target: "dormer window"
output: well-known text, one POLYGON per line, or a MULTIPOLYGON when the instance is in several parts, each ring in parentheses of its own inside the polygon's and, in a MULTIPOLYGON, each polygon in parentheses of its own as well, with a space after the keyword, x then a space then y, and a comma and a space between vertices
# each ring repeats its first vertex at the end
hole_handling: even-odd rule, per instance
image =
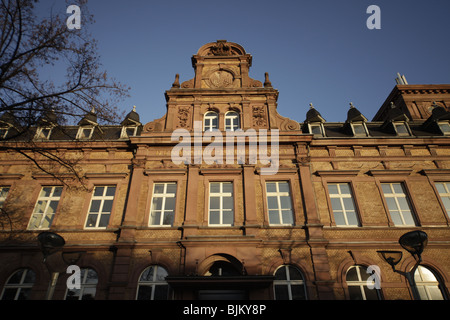
POLYGON ((84 140, 92 139, 91 138, 93 134, 94 128, 95 127, 87 126, 82 126, 84 127, 80 127, 77 134, 77 139, 84 140))
POLYGON ((326 121, 321 115, 314 107, 312 103, 310 105, 310 111, 309 109, 306 115, 305 126, 307 125, 308 131, 316 137, 326 137, 325 132, 323 124, 326 121))
POLYGON ((49 140, 52 130, 52 128, 50 127, 41 127, 37 129, 35 137, 36 140, 49 140))
POLYGON ((137 131, 138 127, 136 126, 124 126, 123 128, 122 126, 121 137, 122 138, 129 138, 137 135, 137 131))
POLYGON ((228 131, 235 131, 239 129, 240 129, 240 122, 239 113, 233 111, 231 112, 226 113, 225 118, 225 130, 228 131))
POLYGON ((368 131, 365 123, 363 122, 354 122, 356 123, 351 123, 351 126, 353 133, 354 136, 368 136, 368 131))
POLYGON ((439 127, 442 133, 442 134, 446 135, 450 135, 450 122, 448 121, 439 121, 438 124, 439 127))
POLYGON ((407 123, 405 122, 394 122, 393 124, 397 135, 402 136, 407 136, 411 135, 410 130, 407 123))
POLYGON ((0 128, 0 139, 5 139, 8 133, 9 129, 8 127, 2 127, 4 128, 0 128))
POLYGON ((325 136, 324 131, 325 133, 324 128, 322 123, 318 122, 319 123, 310 123, 308 124, 309 132, 315 136, 319 137, 323 137, 325 136))
POLYGON ((213 131, 218 130, 218 114, 215 112, 211 111, 204 114, 204 130, 205 132, 209 131, 213 131))

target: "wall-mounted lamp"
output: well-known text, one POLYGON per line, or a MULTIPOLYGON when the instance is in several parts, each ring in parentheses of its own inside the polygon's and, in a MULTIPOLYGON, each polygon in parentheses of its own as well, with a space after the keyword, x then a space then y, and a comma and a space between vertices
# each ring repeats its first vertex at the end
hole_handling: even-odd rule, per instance
POLYGON ((377 251, 382 258, 392 267, 393 271, 402 275, 405 276, 409 283, 412 290, 414 299, 416 300, 420 300, 420 296, 415 283, 414 275, 416 270, 420 264, 422 260, 421 255, 423 251, 427 245, 428 241, 428 237, 426 233, 420 230, 416 230, 407 233, 401 236, 399 240, 399 244, 413 256, 416 262, 409 272, 403 272, 395 269, 395 266, 401 261, 403 254, 401 251, 377 251))

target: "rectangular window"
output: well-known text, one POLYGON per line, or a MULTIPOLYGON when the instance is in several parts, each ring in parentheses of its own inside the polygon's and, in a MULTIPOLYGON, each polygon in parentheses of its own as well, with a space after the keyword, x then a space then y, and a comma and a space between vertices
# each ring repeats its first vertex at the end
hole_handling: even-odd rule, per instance
POLYGON ((383 183, 382 188, 384 195, 389 211, 392 220, 395 226, 415 226, 416 224, 413 215, 409 200, 404 190, 404 187, 402 183, 383 183))
POLYGON ((80 127, 78 132, 77 135, 77 139, 91 139, 94 129, 93 127, 80 127))
POLYGON ((266 192, 268 209, 269 221, 269 225, 293 225, 294 223, 291 197, 289 183, 286 181, 282 182, 266 182, 266 192))
POLYGON ((175 209, 177 183, 155 183, 154 185, 152 201, 150 212, 150 218, 149 225, 154 226, 171 226, 173 225, 175 209))
POLYGON ((114 199, 116 188, 116 186, 96 186, 94 189, 91 201, 85 228, 106 228, 109 223, 111 213, 114 199))
POLYGON ((450 217, 450 182, 443 182, 439 183, 435 183, 437 189, 441 198, 442 202, 449 217, 450 217))
POLYGON ((2 208, 5 201, 8 195, 10 188, 11 187, 0 187, 0 209, 2 208))
POLYGON ((365 123, 361 122, 362 123, 352 123, 351 125, 353 129, 353 132, 355 136, 367 136, 366 127, 365 123))
POLYGON ((334 184, 328 184, 328 188, 330 197, 331 204, 335 222, 337 226, 359 226, 359 223, 356 211, 353 197, 351 191, 349 183, 336 183, 334 184))
POLYGON ((28 228, 30 230, 35 230, 50 229, 57 207, 59 203, 63 187, 59 186, 47 186, 42 188, 37 201, 30 220, 28 228))
POLYGON ((234 209, 233 186, 233 182, 214 182, 210 183, 209 198, 209 225, 224 226, 229 226, 233 225, 234 217, 234 209))
POLYGON ((8 133, 9 128, 0 128, 0 139, 5 139, 8 133))
POLYGON ((394 124, 397 134, 400 135, 410 135, 410 133, 409 131, 406 123, 396 123, 394 124))
POLYGON ((35 137, 35 139, 40 140, 49 140, 52 130, 52 128, 38 128, 35 137))
POLYGON ((441 131, 444 135, 446 135, 450 134, 450 123, 447 121, 443 122, 439 122, 438 125, 441 131))
POLYGON ((322 125, 320 123, 318 124, 309 124, 310 132, 311 133, 315 136, 324 136, 323 131, 322 125))

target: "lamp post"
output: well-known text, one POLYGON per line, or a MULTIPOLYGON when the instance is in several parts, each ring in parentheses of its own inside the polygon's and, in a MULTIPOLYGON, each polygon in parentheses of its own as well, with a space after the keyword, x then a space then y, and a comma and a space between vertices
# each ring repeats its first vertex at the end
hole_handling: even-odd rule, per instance
POLYGON ((52 272, 50 268, 47 263, 47 258, 51 255, 62 249, 65 244, 64 238, 55 233, 49 232, 43 232, 38 235, 38 240, 39 246, 42 252, 44 257, 43 262, 46 266, 51 276, 51 280, 47 292, 46 296, 46 300, 51 300, 54 292, 57 281, 59 276, 59 272, 52 272))
POLYGON ((426 233, 420 230, 416 230, 407 233, 401 236, 399 240, 399 244, 412 255, 416 262, 409 272, 405 272, 401 271, 395 269, 395 266, 401 261, 403 254, 401 251, 377 251, 384 260, 392 267, 393 271, 402 275, 407 279, 413 293, 413 298, 416 300, 420 300, 420 296, 418 291, 416 285, 414 277, 415 272, 420 264, 422 260, 421 255, 428 242, 428 237, 426 233))

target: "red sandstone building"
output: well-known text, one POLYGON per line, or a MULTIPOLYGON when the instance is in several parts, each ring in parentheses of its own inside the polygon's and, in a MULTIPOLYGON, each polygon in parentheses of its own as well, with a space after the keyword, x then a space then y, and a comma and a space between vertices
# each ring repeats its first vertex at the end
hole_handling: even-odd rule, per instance
POLYGON ((166 91, 167 108, 163 118, 142 125, 136 111, 131 111, 119 126, 99 126, 94 113, 90 113, 75 126, 59 126, 48 115, 35 130, 31 142, 8 139, 18 131, 12 115, 4 114, 0 119, 1 145, 6 148, 12 144, 30 145, 29 156, 38 157, 31 147, 38 146, 72 160, 81 180, 62 167, 56 167, 58 179, 36 168, 31 161, 16 152, 0 152, 0 203, 2 210, 0 239, 0 299, 101 299, 118 300, 151 299, 298 299, 321 300, 380 299, 448 299, 450 282, 450 85, 408 85, 402 80, 393 90, 371 122, 351 104, 344 122, 328 123, 313 106, 299 119, 288 119, 279 114, 277 108, 278 91, 273 88, 267 73, 264 82, 249 78, 252 56, 236 43, 218 41, 203 46, 191 59, 196 74, 193 79, 180 83, 178 74, 170 90, 166 91), (421 256, 420 265, 414 273, 415 285, 411 285, 405 276, 393 270, 378 251, 400 251, 403 255, 394 270, 408 273, 417 261, 399 245, 399 238, 409 231, 424 231, 428 236, 428 243, 421 256), (60 235, 65 241, 64 246, 44 260, 37 238, 44 232, 60 235), (74 264, 81 268, 80 289, 67 288, 67 266, 74 264), (379 266, 378 286, 370 290, 368 268, 379 266), (237 134, 229 148, 231 161, 225 161, 226 142, 215 146, 227 134, 237 134), (253 149, 252 138, 267 143, 267 150, 253 149), (241 131, 247 134, 239 145, 238 136, 241 131))

